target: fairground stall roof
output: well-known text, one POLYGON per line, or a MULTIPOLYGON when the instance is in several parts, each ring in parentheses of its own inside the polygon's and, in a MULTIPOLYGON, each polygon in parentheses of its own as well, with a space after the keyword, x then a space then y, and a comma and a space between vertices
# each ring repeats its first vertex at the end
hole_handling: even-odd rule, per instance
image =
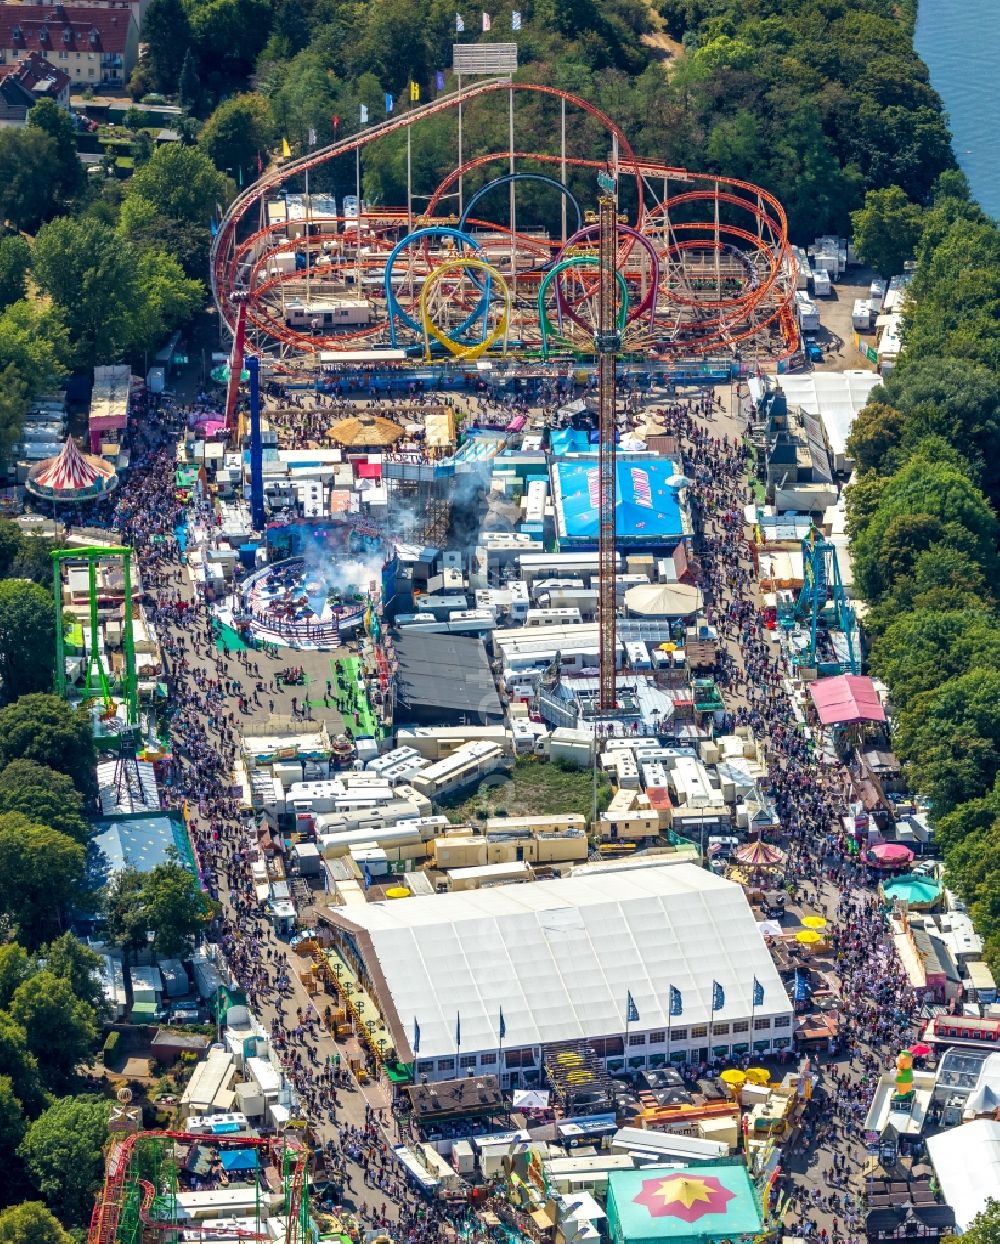
MULTIPOLYGON (((669 459, 618 455, 616 467, 616 533, 619 546, 639 547, 677 544, 687 531, 678 486, 670 481, 679 479, 676 466, 669 459)), ((596 548, 599 541, 599 467, 594 459, 555 459, 552 471, 558 537, 561 549, 596 548)))
POLYGON ((663 1167, 610 1172, 608 1188, 608 1216, 613 1244, 630 1244, 641 1241, 658 1241, 682 1244, 723 1239, 734 1240, 756 1236, 762 1228, 761 1210, 746 1169, 742 1164, 727 1164, 720 1162, 684 1168, 663 1167))
POLYGON ((30 470, 25 486, 28 492, 37 497, 55 501, 76 502, 95 498, 110 492, 117 486, 118 478, 113 466, 102 458, 82 453, 70 435, 57 456, 41 461, 30 470))
POLYGON ((351 449, 370 448, 374 449, 392 446, 405 435, 403 428, 392 420, 384 417, 364 414, 359 417, 347 417, 334 424, 329 431, 329 438, 338 444, 351 449))
POLYGON ((855 675, 840 675, 821 679, 810 684, 810 693, 822 725, 843 725, 861 722, 885 722, 885 712, 873 683, 869 677, 855 675))

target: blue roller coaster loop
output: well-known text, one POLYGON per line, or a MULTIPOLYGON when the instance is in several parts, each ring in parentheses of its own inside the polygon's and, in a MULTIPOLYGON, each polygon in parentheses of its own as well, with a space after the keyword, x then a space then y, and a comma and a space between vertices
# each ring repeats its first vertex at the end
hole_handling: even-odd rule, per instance
MULTIPOLYGON (((478 202, 491 191, 499 187, 525 181, 539 182, 556 190, 565 197, 573 209, 576 217, 576 229, 570 232, 579 232, 583 226, 583 213, 578 201, 564 183, 542 174, 529 172, 505 174, 490 181, 473 194, 466 204, 459 222, 459 228, 464 231, 473 209, 478 202)), ((549 260, 535 267, 523 270, 527 272, 543 272, 550 266, 553 261, 549 260)), ((473 274, 472 279, 479 283, 473 274)))
MULTIPOLYGON (((388 309, 391 343, 394 348, 398 346, 396 326, 397 319, 417 334, 422 332, 422 326, 402 308, 396 296, 392 284, 392 275, 394 264, 403 250, 409 246, 425 238, 451 238, 461 247, 468 247, 477 258, 485 260, 486 254, 475 240, 460 230, 443 226, 419 228, 399 241, 387 258, 385 269, 385 289, 388 309)), ((459 340, 477 320, 482 320, 482 334, 478 340, 483 340, 486 332, 487 316, 491 294, 491 283, 488 279, 480 288, 482 295, 476 307, 468 317, 448 335, 454 340, 459 340)))

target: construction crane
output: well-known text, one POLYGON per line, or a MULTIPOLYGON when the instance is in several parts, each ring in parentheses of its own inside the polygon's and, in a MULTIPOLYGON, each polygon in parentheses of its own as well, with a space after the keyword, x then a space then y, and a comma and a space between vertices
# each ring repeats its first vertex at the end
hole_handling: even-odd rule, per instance
POLYGON ((599 710, 610 713, 617 711, 616 667, 617 661, 616 582, 616 363, 621 347, 621 333, 617 326, 617 185, 612 177, 602 174, 597 178, 601 189, 599 201, 599 267, 598 322, 595 343, 598 359, 599 435, 599 573, 598 606, 600 649, 600 681, 599 710))

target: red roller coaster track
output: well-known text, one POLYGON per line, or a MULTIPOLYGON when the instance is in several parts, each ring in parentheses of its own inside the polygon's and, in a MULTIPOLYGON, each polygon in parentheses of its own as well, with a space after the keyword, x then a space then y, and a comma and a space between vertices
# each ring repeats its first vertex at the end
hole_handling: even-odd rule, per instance
MULTIPOLYGON (((554 87, 494 78, 445 96, 270 170, 233 201, 212 244, 211 288, 222 319, 237 338, 244 328, 254 334, 255 348, 302 355, 356 349, 359 343, 384 344, 389 321, 376 317, 370 324, 331 336, 295 330, 272 300, 303 276, 269 266, 274 255, 316 243, 284 237, 284 222, 246 229, 251 214, 283 184, 312 169, 479 98, 506 93, 545 97, 580 110, 598 122, 617 146, 619 172, 636 186, 634 231, 659 247, 660 275, 646 337, 638 332, 631 338, 643 352, 656 359, 730 351, 777 328, 783 343, 770 351, 782 358, 799 346, 794 313, 795 264, 788 243, 786 215, 779 201, 765 189, 746 181, 672 167, 638 157, 622 129, 594 104, 554 87), (743 287, 731 276, 724 294, 719 256, 739 250, 752 274, 743 287), (706 255, 713 255, 717 295, 698 297, 687 266, 689 259, 705 293, 706 255), (684 183, 683 192, 668 194, 671 184, 684 183), (738 212, 747 215, 743 225, 732 223, 738 212), (688 219, 702 209, 703 219, 688 219)), ((383 273, 394 236, 404 235, 410 220, 418 227, 451 225, 455 217, 437 214, 442 202, 466 176, 505 160, 522 166, 560 164, 566 168, 604 170, 608 162, 560 154, 508 150, 471 157, 444 177, 417 218, 403 208, 364 212, 369 247, 362 257, 359 232, 355 235, 356 259, 329 262, 327 272, 339 275, 349 270, 383 273)), ((517 270, 514 249, 555 261, 560 244, 479 217, 469 223, 511 242, 511 268, 519 282, 538 282, 541 270, 535 259, 529 269, 517 270)), ((426 237, 419 247, 421 283, 446 256, 434 254, 426 237)), ((523 311, 520 332, 515 335, 522 349, 536 349, 541 335, 523 311)), ((623 229, 619 246, 619 265, 624 268, 637 239, 623 229)), ((466 316, 468 307, 456 291, 456 312, 466 316)))
MULTIPOLYGON (((285 1244, 307 1244, 298 1231, 298 1218, 305 1182, 308 1151, 304 1144, 292 1145, 283 1139, 235 1136, 219 1136, 197 1133, 148 1131, 135 1133, 114 1140, 106 1161, 104 1185, 95 1203, 86 1244, 116 1244, 126 1196, 129 1167, 136 1143, 147 1138, 171 1142, 209 1144, 215 1147, 232 1147, 274 1150, 279 1157, 288 1149, 297 1155, 292 1175, 291 1204, 288 1211, 285 1244)), ((158 1192, 147 1180, 138 1180, 143 1193, 138 1215, 146 1228, 158 1232, 177 1231, 177 1223, 153 1219, 149 1215, 158 1192)), ((184 1223, 185 1232, 209 1233, 218 1227, 210 1223, 184 1223)), ((232 1229, 229 1233, 241 1239, 268 1240, 271 1235, 232 1229)))

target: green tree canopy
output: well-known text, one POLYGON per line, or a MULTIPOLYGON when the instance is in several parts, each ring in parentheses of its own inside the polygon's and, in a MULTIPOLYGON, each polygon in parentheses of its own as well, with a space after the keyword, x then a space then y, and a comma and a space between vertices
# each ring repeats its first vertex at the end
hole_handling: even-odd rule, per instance
POLYGON ((154 946, 159 954, 169 957, 175 957, 189 953, 193 941, 213 916, 216 907, 200 888, 194 875, 175 859, 156 867, 143 877, 142 889, 146 926, 155 932, 154 946))
POLYGON ((269 100, 261 94, 249 93, 235 96, 223 102, 207 120, 198 137, 198 144, 220 172, 230 169, 237 178, 241 169, 247 183, 257 175, 258 158, 266 164, 269 152, 275 140, 275 128, 269 100))
POLYGON ((98 1031, 94 1007, 76 996, 70 981, 45 968, 35 973, 17 988, 10 1004, 10 1014, 25 1030, 28 1048, 35 1057, 46 1085, 54 1091, 65 1091, 71 1082, 78 1065, 92 1054, 98 1031))
POLYGON ((34 947, 59 931, 62 919, 71 903, 79 899, 85 873, 85 849, 77 842, 16 812, 0 814, 0 909, 18 930, 20 939, 26 946, 34 947))
POLYGON ((81 1225, 87 1221, 102 1174, 102 1150, 108 1134, 110 1102, 94 1096, 76 1096, 59 1099, 31 1124, 19 1150, 31 1179, 51 1207, 58 1209, 61 1218, 72 1225, 81 1225))
POLYGON ((18 234, 14 234, 0 238, 0 312, 26 296, 26 276, 31 260, 31 251, 28 242, 18 234))
POLYGON ((24 1202, 0 1212, 0 1244, 73 1244, 72 1238, 48 1208, 42 1202, 24 1202))
POLYGON ((933 691, 916 697, 909 708, 900 714, 895 739, 898 755, 907 762, 916 789, 930 797, 934 816, 946 815, 967 799, 981 797, 992 789, 1000 769, 1000 670, 979 668, 949 680, 933 691))
POLYGON ((173 142, 159 147, 147 165, 136 173, 129 184, 128 196, 142 198, 153 204, 157 212, 171 219, 197 225, 207 230, 219 203, 226 205, 232 196, 232 185, 213 165, 209 157, 196 147, 186 147, 173 142))
MULTIPOLYGON (((3 1163, 6 1171, 16 1159, 16 1150, 24 1135, 27 1126, 22 1103, 16 1097, 10 1077, 0 1075, 0 1159, 3 1163)), ((3 1240, 2 1223, 2 1215, 0 1215, 0 1244, 3 1240)))
POLYGON ((31 694, 0 710, 0 767, 19 759, 28 759, 53 768, 69 776, 78 790, 86 794, 95 789, 94 769, 96 758, 90 722, 86 714, 75 710, 55 695, 31 694))
POLYGON ((913 258, 922 233, 923 223, 923 211, 919 204, 912 202, 897 184, 867 191, 863 207, 851 214, 855 247, 859 258, 887 278, 903 272, 905 263, 913 258))
POLYGON ((75 996, 99 1014, 105 1006, 103 984, 99 974, 102 966, 102 958, 68 931, 41 950, 41 958, 47 971, 69 984, 75 996))
POLYGON ((27 759, 16 759, 0 771, 0 812, 19 812, 81 843, 86 843, 90 835, 90 830, 84 816, 83 799, 69 776, 43 764, 27 759))
POLYGON ((14 1095, 22 1104, 28 1114, 33 1115, 40 1111, 45 1102, 37 1062, 28 1047, 26 1030, 14 1020, 6 1010, 0 1010, 0 1076, 10 1077, 14 1095))
POLYGON ((18 986, 31 975, 35 968, 35 964, 21 945, 15 941, 7 941, 0 945, 0 1010, 7 1008, 18 986))
POLYGON ((902 412, 886 402, 874 400, 879 390, 875 390, 868 402, 858 414, 852 425, 848 441, 848 451, 859 471, 882 471, 888 473, 902 465, 902 438, 906 420, 902 412))
POLYGON ((77 152, 75 127, 68 112, 52 98, 40 98, 28 113, 28 128, 40 131, 51 139, 53 160, 50 172, 54 185, 55 194, 64 202, 80 192, 83 184, 83 169, 77 152))
POLYGON ((152 88, 165 93, 172 93, 176 90, 185 53, 190 44, 190 30, 187 14, 182 0, 150 0, 143 23, 143 38, 147 43, 146 63, 150 72, 152 88))
POLYGON ((15 367, 30 397, 34 398, 56 386, 69 370, 71 350, 67 329, 58 311, 53 308, 22 300, 9 305, 0 315, 0 371, 10 365, 15 367))
POLYGON ((0 585, 0 698, 7 703, 27 693, 46 691, 52 684, 51 671, 55 658, 55 609, 51 593, 36 583, 25 580, 1 580, 0 585))
POLYGON ((967 673, 970 669, 1000 666, 1000 630, 996 618, 982 609, 969 608, 944 612, 924 610, 905 613, 898 617, 873 644, 871 657, 872 667, 891 687, 894 705, 904 710, 916 695, 933 690, 952 677, 967 673))
POLYGON ((0 225, 7 221, 17 230, 33 231, 54 212, 57 198, 57 188, 50 174, 55 160, 55 146, 49 135, 42 130, 26 126, 22 128, 5 128, 0 131, 0 225))
POLYGON ((955 1239, 960 1238, 970 1244, 998 1244, 1000 1240, 1000 1204, 997 1200, 991 1199, 987 1203, 985 1208, 975 1217, 970 1225, 962 1232, 961 1237, 945 1237, 949 1244, 954 1244, 955 1239))

